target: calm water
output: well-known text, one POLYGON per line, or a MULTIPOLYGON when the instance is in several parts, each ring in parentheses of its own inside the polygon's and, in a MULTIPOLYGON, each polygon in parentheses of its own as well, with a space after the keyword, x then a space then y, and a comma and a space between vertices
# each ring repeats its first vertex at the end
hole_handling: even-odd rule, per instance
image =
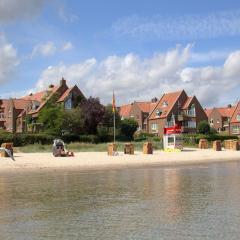
POLYGON ((76 239, 123 239, 169 239, 184 240, 213 239, 240 240, 240 164, 235 162, 226 164, 215 164, 202 166, 171 168, 158 168, 117 170, 82 173, 76 171, 23 174, 13 175, 0 175, 0 240, 28 240, 55 239, 59 240, 76 239))

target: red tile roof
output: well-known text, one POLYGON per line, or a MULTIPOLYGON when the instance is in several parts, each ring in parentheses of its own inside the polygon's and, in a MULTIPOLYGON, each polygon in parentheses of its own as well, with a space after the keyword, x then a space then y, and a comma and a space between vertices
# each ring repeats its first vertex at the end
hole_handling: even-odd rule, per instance
POLYGON ((155 107, 157 103, 158 102, 134 102, 134 103, 121 106, 120 109, 120 113, 119 111, 120 116, 127 117, 125 118, 130 117, 130 113, 133 105, 136 104, 141 111, 145 113, 150 113, 155 107))
POLYGON ((205 113, 206 113, 207 117, 209 117, 213 110, 214 109, 204 109, 205 113))
POLYGON ((126 104, 128 105, 124 105, 120 107, 120 109, 119 113, 121 117, 125 117, 126 118, 130 117, 130 113, 132 106, 132 104, 126 104))
POLYGON ((190 105, 194 97, 188 97, 187 101, 186 101, 182 107, 182 109, 187 109, 190 105))
POLYGON ((53 88, 49 88, 48 90, 43 91, 32 94, 31 94, 27 96, 22 97, 21 99, 28 100, 36 101, 40 102, 40 103, 45 101, 48 96, 53 94, 54 93, 58 90, 59 86, 54 86, 53 88))
POLYGON ((47 90, 33 94, 30 95, 22 98, 22 99, 26 99, 34 101, 38 101, 40 104, 40 106, 35 110, 30 111, 28 114, 34 114, 39 112, 44 106, 49 98, 55 93, 56 93, 61 86, 59 85, 60 86, 55 86, 47 90))
MULTIPOLYGON (((162 110, 162 114, 161 115, 159 118, 166 118, 172 109, 174 105, 180 96, 184 91, 183 90, 181 91, 168 93, 163 95, 162 97, 156 105, 152 112, 157 108, 161 109, 162 110)), ((151 113, 149 119, 156 119, 156 117, 151 117, 152 114, 151 113)))
POLYGON ((31 102, 30 100, 18 99, 13 99, 14 107, 17 109, 24 109, 28 107, 30 104, 31 106, 31 102))
POLYGON ((237 121, 237 116, 240 115, 240 100, 236 106, 231 119, 231 123, 239 123, 240 122, 238 119, 237 121))
POLYGON ((236 107, 237 106, 231 106, 233 107, 218 108, 216 108, 220 114, 224 117, 232 117, 233 114, 236 107))
POLYGON ((59 99, 57 102, 63 102, 69 94, 70 94, 74 87, 67 89, 59 99))
POLYGON ((145 113, 150 112, 150 103, 152 102, 135 102, 133 103, 137 104, 138 108, 139 107, 142 112, 147 112, 145 113))

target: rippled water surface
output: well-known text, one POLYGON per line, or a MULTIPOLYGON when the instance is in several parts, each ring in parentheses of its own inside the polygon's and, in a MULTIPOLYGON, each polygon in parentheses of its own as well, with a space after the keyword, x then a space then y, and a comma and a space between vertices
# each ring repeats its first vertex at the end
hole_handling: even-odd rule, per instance
POLYGON ((55 239, 59 240, 76 239, 137 239, 170 239, 182 240, 215 239, 240 240, 240 163, 233 162, 225 164, 214 164, 202 166, 171 168, 159 168, 116 170, 111 170, 91 172, 64 171, 41 173, 0 174, 0 240, 28 240, 55 239))

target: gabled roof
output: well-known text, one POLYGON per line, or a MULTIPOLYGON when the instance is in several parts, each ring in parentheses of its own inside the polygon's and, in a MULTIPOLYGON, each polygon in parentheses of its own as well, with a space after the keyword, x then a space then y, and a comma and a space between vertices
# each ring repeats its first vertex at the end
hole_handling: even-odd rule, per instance
POLYGON ((130 117, 130 113, 132 106, 132 104, 126 104, 128 105, 124 105, 120 107, 120 111, 119 112, 120 116, 127 118, 130 117))
POLYGON ((133 103, 121 106, 120 107, 120 113, 119 111, 120 116, 127 118, 130 117, 130 113, 133 105, 135 105, 139 108, 141 112, 146 113, 150 113, 155 107, 157 103, 158 102, 133 102, 133 103))
POLYGON ((22 98, 25 99, 29 99, 34 101, 34 100, 39 102, 40 104, 40 106, 35 110, 31 110, 33 111, 28 112, 28 114, 36 114, 44 107, 47 102, 61 87, 61 85, 57 85, 59 86, 55 86, 45 91, 29 95, 30 96, 24 97, 22 98))
POLYGON ((161 109, 162 113, 158 118, 166 118, 171 111, 174 105, 177 101, 182 93, 184 93, 184 90, 181 91, 173 92, 165 94, 163 94, 163 95, 156 105, 155 107, 150 114, 149 119, 156 119, 156 116, 152 117, 152 113, 156 110, 154 109, 161 109))
POLYGON ((142 112, 149 113, 150 111, 150 102, 134 102, 136 105, 137 103, 137 105, 140 109, 142 112))
POLYGON ((232 117, 233 114, 235 110, 236 106, 231 106, 233 107, 218 108, 216 108, 218 111, 222 116, 223 117, 232 117))
POLYGON ((24 109, 29 105, 31 104, 31 100, 17 99, 13 99, 13 102, 15 109, 24 109))
POLYGON ((210 116, 213 110, 214 109, 204 109, 205 112, 208 118, 210 116))
POLYGON ((47 90, 46 90, 32 94, 31 94, 27 96, 22 97, 21 99, 26 100, 38 101, 40 103, 44 102, 49 95, 54 93, 58 90, 59 86, 55 86, 51 88, 50 88, 47 90))
POLYGON ((187 100, 182 107, 182 109, 186 109, 189 108, 189 107, 191 103, 194 98, 194 96, 190 97, 188 97, 187 100))
POLYGON ((63 102, 69 95, 73 89, 74 87, 67 89, 62 95, 57 102, 63 102))
POLYGON ((235 108, 231 118, 231 121, 229 122, 234 123, 239 123, 240 121, 238 120, 237 119, 237 115, 240 115, 240 101, 239 101, 235 108))

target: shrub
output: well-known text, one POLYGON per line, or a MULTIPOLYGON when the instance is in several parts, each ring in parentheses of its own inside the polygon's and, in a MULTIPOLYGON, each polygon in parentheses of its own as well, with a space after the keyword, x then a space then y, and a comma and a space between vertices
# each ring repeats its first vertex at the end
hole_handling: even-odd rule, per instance
POLYGON ((210 126, 208 122, 206 121, 201 121, 198 125, 198 132, 201 134, 209 134, 210 132, 210 126))
POLYGON ((97 136, 99 141, 102 142, 106 142, 110 141, 111 137, 110 138, 109 132, 107 127, 98 127, 97 132, 97 136))
POLYGON ((228 135, 212 134, 207 135, 199 134, 194 134, 190 135, 186 134, 184 135, 183 136, 183 142, 188 145, 194 145, 198 144, 200 139, 204 138, 208 140, 210 142, 217 140, 223 141, 226 140, 234 139, 238 139, 238 137, 233 135, 228 135))
POLYGON ((129 140, 133 140, 133 136, 136 131, 138 127, 138 124, 136 120, 132 119, 125 119, 121 121, 120 127, 120 131, 123 136, 124 136, 129 140))

